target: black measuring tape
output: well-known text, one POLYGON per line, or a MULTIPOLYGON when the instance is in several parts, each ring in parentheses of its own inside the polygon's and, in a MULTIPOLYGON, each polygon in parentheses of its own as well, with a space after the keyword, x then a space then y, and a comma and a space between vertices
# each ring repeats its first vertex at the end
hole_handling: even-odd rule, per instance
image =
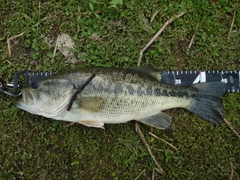
MULTIPOLYGON (((160 82, 169 84, 177 86, 181 86, 188 87, 195 83, 214 82, 221 82, 225 83, 225 87, 224 92, 235 93, 235 92, 239 93, 240 91, 240 71, 235 71, 237 70, 231 71, 210 70, 206 71, 193 71, 189 70, 191 71, 159 71, 161 78, 160 82)), ((13 94, 19 94, 19 91, 16 89, 19 87, 18 82, 19 75, 22 74, 25 76, 25 86, 27 86, 33 83, 34 82, 39 81, 45 78, 57 73, 53 72, 31 72, 26 70, 24 71, 16 72, 14 76, 14 81, 13 94)))
POLYGON ((232 93, 236 92, 240 93, 240 71, 225 71, 213 70, 210 70, 206 71, 160 71, 161 78, 161 82, 164 83, 171 84, 177 86, 187 86, 185 87, 191 86, 191 85, 196 83, 213 82, 221 82, 225 83, 225 88, 224 92, 232 92, 232 93))

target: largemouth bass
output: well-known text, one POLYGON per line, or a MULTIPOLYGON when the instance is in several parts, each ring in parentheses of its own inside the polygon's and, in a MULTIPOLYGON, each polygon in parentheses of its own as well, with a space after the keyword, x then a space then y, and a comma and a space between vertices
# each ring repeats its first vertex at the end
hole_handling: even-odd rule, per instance
POLYGON ((31 86, 22 89, 22 99, 17 102, 16 106, 30 113, 43 116, 57 120, 61 120, 71 122, 77 122, 86 126, 91 127, 103 128, 105 123, 124 123, 133 120, 141 121, 141 123, 155 127, 159 129, 164 129, 168 128, 172 121, 171 117, 161 111, 173 108, 184 108, 191 112, 196 114, 204 119, 217 125, 221 124, 223 120, 223 109, 221 104, 224 93, 222 92, 212 91, 217 89, 222 90, 224 87, 224 83, 218 82, 196 84, 188 88, 174 86, 160 83, 158 70, 154 68, 148 68, 144 67, 123 69, 121 68, 112 68, 93 67, 80 69, 61 74, 57 74, 38 82, 34 82, 31 86), (74 101, 70 110, 67 110, 70 100, 78 87, 80 87, 93 73, 95 76, 89 83, 82 92, 79 93, 74 101))

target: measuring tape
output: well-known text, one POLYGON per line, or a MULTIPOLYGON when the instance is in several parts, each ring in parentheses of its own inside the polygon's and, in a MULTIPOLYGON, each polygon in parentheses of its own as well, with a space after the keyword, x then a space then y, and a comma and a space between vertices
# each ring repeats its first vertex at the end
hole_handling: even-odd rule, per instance
POLYGON ((212 82, 221 82, 225 83, 225 87, 224 92, 232 92, 232 93, 236 92, 240 92, 240 71, 224 71, 214 70, 211 70, 207 71, 160 71, 161 78, 161 82, 164 83, 171 84, 177 86, 183 86, 187 87, 192 85, 193 84, 197 83, 212 82))
MULTIPOLYGON (((240 71, 222 71, 218 70, 200 71, 193 71, 189 70, 191 71, 160 71, 161 78, 160 82, 177 86, 181 86, 188 87, 195 83, 214 82, 221 82, 225 83, 225 89, 222 91, 231 93, 240 92, 240 71)), ((19 84, 19 77, 21 74, 24 75, 25 82, 25 86, 27 86, 33 83, 34 82, 39 81, 45 78, 57 73, 53 72, 31 72, 26 70, 24 71, 16 72, 14 76, 13 89, 13 90, 11 94, 15 97, 20 95, 20 94, 19 90, 16 90, 20 87, 19 84)), ((219 91, 219 89, 216 90, 219 91)))

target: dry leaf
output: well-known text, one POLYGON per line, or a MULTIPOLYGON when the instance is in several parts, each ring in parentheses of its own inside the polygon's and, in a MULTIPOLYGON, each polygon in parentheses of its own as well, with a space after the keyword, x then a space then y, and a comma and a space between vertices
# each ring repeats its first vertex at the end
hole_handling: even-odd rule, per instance
POLYGON ((59 36, 57 44, 57 49, 59 49, 62 54, 68 59, 70 59, 72 63, 74 63, 78 60, 75 57, 74 53, 71 51, 75 49, 75 47, 76 47, 74 42, 70 36, 66 34, 63 33, 59 36))

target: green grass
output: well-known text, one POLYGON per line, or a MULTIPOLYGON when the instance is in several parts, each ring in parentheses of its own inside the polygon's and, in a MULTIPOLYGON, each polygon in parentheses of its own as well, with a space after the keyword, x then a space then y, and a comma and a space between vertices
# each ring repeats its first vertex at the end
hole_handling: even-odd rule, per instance
MULTIPOLYGON (((139 1, 135 0, 127 1, 100 1, 94 0, 81 2, 72 0, 59 2, 51 1, 43 1, 39 5, 38 1, 5 1, 1 3, 0 20, 0 74, 5 81, 11 81, 14 72, 26 69, 33 71, 60 71, 74 66, 58 51, 52 63, 54 46, 49 48, 44 41, 44 37, 48 36, 55 40, 59 33, 65 33, 73 37, 77 47, 74 52, 79 60, 84 57, 84 61, 79 61, 74 67, 104 66, 115 67, 125 67, 136 66, 140 51, 150 39, 162 26, 171 17, 183 11, 188 13, 167 27, 162 34, 145 53, 141 65, 157 67, 162 70, 214 70, 240 70, 240 18, 238 1, 198 1, 188 0, 181 3, 177 1, 139 1), (22 32, 26 33, 12 42, 12 56, 8 57, 6 41, 8 37, 14 36, 22 32), (187 46, 197 26, 195 43, 192 51, 187 52, 187 46), (236 16, 229 42, 227 39, 234 12, 236 10, 236 16), (99 35, 99 40, 94 40, 90 38, 93 33, 99 35), (149 22, 153 14, 159 10, 152 23, 149 22)), ((124 124, 106 125, 104 130, 85 127, 77 124, 66 129, 66 122, 60 122, 32 115, 17 109, 13 106, 16 99, 0 94, 0 179, 135 179, 142 170, 147 169, 139 179, 151 179, 151 175, 155 165, 139 136, 135 131, 134 122, 124 124)), ((153 128, 153 133, 170 142, 180 150, 176 151, 164 143, 151 137, 148 133, 152 128, 141 125, 144 134, 156 158, 166 172, 165 177, 155 172, 155 179, 229 179, 231 171, 230 161, 234 168, 233 179, 240 179, 240 141, 229 129, 225 124, 217 127, 184 110, 178 110, 174 115, 174 121, 169 129, 164 132, 153 128)), ((231 123, 238 133, 240 133, 240 94, 226 94, 224 101, 225 116, 231 123)))

